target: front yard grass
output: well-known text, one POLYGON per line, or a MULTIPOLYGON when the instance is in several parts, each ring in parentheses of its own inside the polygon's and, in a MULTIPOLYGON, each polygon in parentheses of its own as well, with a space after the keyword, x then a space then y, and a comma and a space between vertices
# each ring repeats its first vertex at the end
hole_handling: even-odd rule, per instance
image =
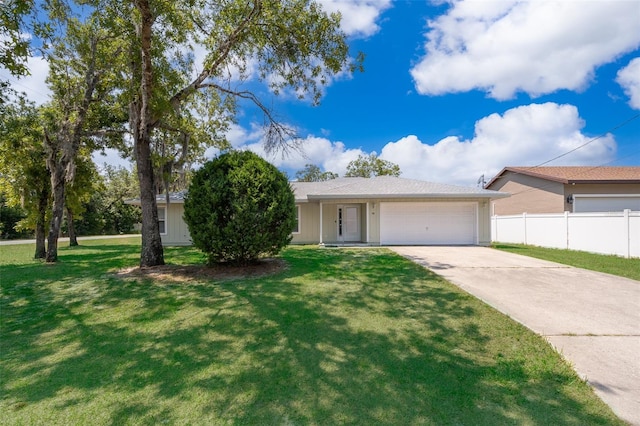
POLYGON ((551 261, 576 267, 620 276, 636 280, 640 280, 640 258, 625 258, 617 256, 592 253, 580 251, 557 249, 517 244, 494 243, 492 247, 501 250, 532 257, 551 261))
MULTIPOLYGON (((125 240, 84 241, 80 247, 60 249, 60 264, 48 265, 29 260, 33 246, 0 246, 1 314, 0 381, 0 424, 81 424, 104 425, 141 424, 347 424, 566 425, 623 424, 541 337, 540 337, 423 268, 384 249, 320 249, 316 247, 290 247, 281 254, 288 267, 272 276, 230 280, 139 277, 115 274, 118 269, 137 265, 139 241, 125 240)), ((186 265, 206 260, 193 248, 171 248, 164 253, 169 263, 186 265)))

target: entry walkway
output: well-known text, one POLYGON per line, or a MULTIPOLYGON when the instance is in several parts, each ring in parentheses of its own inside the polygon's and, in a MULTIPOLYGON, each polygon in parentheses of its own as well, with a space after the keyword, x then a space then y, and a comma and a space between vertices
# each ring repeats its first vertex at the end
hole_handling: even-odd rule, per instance
POLYGON ((391 247, 395 252, 426 267, 546 338, 574 367, 578 374, 587 381, 618 416, 634 425, 640 426, 640 281, 633 280, 581 269, 484 247, 391 247))

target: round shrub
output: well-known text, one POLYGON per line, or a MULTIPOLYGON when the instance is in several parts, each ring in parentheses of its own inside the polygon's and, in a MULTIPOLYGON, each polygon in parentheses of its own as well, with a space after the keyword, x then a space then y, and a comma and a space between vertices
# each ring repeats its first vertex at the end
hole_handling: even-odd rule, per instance
POLYGON ((276 254, 291 241, 291 234, 296 221, 295 198, 286 176, 275 167, 257 155, 249 151, 235 151, 222 155, 206 164, 194 174, 184 205, 184 218, 188 226, 194 245, 208 255, 209 263, 224 262, 239 264, 246 264, 254 262, 262 256, 276 254))

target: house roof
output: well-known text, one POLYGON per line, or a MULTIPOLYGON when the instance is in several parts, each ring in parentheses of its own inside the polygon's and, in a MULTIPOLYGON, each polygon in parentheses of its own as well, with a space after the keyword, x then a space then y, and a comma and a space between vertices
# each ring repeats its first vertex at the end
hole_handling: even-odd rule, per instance
MULTIPOLYGON (((184 203, 184 201, 187 191, 181 191, 179 192, 175 192, 169 193, 170 203, 184 203)), ((166 194, 156 194, 156 204, 166 204, 166 194)), ((126 204, 138 205, 142 204, 140 198, 125 200, 126 204)))
MULTIPOLYGON (((371 178, 353 177, 338 178, 321 182, 304 182, 294 181, 290 182, 297 202, 303 202, 312 200, 359 199, 398 198, 499 198, 506 197, 510 194, 480 188, 459 186, 408 179, 390 176, 379 176, 371 178)), ((170 203, 183 204, 187 191, 170 193, 170 203)), ((166 204, 166 194, 158 194, 155 201, 160 205, 166 204)), ((126 200, 127 204, 140 205, 140 199, 126 200)))
POLYGON ((488 188, 506 173, 509 172, 521 174, 561 183, 567 184, 578 183, 640 183, 640 167, 607 167, 585 166, 542 166, 540 167, 506 167, 491 180, 485 187, 488 188))
POLYGON ((339 178, 321 182, 291 182, 297 201, 356 198, 485 198, 500 198, 508 196, 508 194, 474 187, 466 187, 408 179, 390 176, 380 176, 369 178, 339 178))

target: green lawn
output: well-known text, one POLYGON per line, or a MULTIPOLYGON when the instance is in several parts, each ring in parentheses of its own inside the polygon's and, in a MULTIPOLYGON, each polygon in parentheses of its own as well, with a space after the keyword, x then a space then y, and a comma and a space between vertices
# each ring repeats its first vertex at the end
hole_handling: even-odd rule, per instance
POLYGON ((492 246, 497 249, 555 262, 581 268, 607 273, 637 280, 640 280, 640 258, 625 258, 617 256, 597 254, 581 251, 566 250, 514 244, 494 243, 492 246))
MULTIPOLYGON (((60 249, 60 264, 49 266, 29 259, 33 246, 0 246, 1 311, 0 424, 143 425, 172 424, 349 424, 564 425, 623 424, 543 339, 426 270, 384 249, 322 249, 314 247, 290 247, 281 255, 289 266, 273 276, 223 281, 123 277, 113 274, 117 269, 137 264, 139 239, 84 241, 80 247, 60 249)), ((166 261, 176 264, 202 263, 205 257, 189 247, 166 250, 166 261)))

